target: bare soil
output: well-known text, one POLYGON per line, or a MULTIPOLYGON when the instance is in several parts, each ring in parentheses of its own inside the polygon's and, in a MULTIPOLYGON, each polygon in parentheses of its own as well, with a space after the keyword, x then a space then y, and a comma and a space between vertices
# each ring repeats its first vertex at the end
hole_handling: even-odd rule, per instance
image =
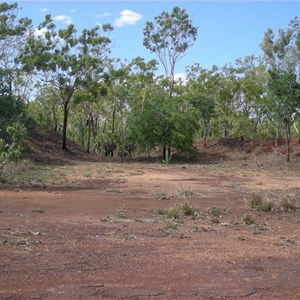
MULTIPOLYGON (((46 184, 25 184, 0 190, 0 299, 272 299, 293 300, 300 299, 300 208, 300 173, 299 162, 295 157, 292 165, 271 163, 265 156, 264 162, 255 155, 252 159, 237 163, 203 163, 165 165, 160 163, 79 162, 52 167, 65 179, 58 184, 50 181, 46 184), (268 212, 250 206, 251 199, 257 195, 273 204, 272 210, 268 212), (296 209, 284 209, 281 202, 285 199, 294 204, 296 209), (253 224, 247 224, 246 215, 253 218, 253 224), (184 208, 192 208, 188 214, 184 208)), ((216 159, 216 154, 204 152, 199 156, 216 159)))

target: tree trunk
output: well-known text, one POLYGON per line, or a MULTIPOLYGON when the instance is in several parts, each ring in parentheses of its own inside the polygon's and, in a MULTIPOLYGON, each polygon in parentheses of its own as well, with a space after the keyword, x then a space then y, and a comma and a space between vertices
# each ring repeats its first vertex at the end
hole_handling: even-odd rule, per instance
MULTIPOLYGON (((299 129, 294 121, 294 127, 298 135, 298 142, 300 145, 300 126, 299 129)), ((300 77, 300 74, 299 75, 300 77)))
POLYGON ((171 159, 170 157, 171 153, 171 150, 169 146, 164 145, 163 148, 163 161, 167 163, 170 163, 171 159))
MULTIPOLYGON (((112 142, 114 142, 114 137, 115 127, 116 111, 116 106, 115 101, 113 107, 112 122, 112 140, 113 138, 112 142)), ((111 157, 115 156, 114 155, 114 151, 112 150, 110 154, 111 157)))
POLYGON ((121 110, 122 127, 122 147, 121 158, 122 162, 124 162, 125 154, 125 130, 123 114, 123 110, 121 110))
POLYGON ((286 159, 288 163, 290 160, 290 125, 287 121, 285 125, 286 129, 286 143, 287 151, 287 155, 286 159))
POLYGON ((68 151, 67 146, 67 131, 68 115, 68 107, 69 101, 67 100, 68 101, 64 101, 63 105, 64 111, 63 130, 63 135, 62 148, 64 151, 68 151))
POLYGON ((89 118, 88 123, 88 137, 87 146, 87 150, 86 150, 89 155, 90 152, 90 145, 91 131, 91 123, 89 118))
POLYGON ((206 150, 207 146, 207 126, 208 128, 207 124, 204 124, 204 130, 203 134, 204 140, 204 147, 206 150))

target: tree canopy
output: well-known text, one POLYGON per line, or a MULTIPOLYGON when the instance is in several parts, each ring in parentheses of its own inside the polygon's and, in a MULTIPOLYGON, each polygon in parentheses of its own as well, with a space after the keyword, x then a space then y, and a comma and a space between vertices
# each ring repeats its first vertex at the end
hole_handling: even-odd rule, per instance
POLYGON ((104 155, 119 155, 123 158, 136 152, 160 151, 164 161, 169 162, 174 152, 179 151, 188 155, 192 153, 195 138, 203 138, 204 148, 208 137, 233 137, 241 139, 276 139, 285 134, 289 158, 291 137, 300 135, 300 26, 297 18, 292 19, 286 28, 275 32, 268 28, 262 38, 263 57, 255 57, 251 54, 223 66, 214 66, 210 69, 204 69, 197 63, 186 68, 187 80, 175 80, 176 64, 188 53, 188 49, 194 45, 198 32, 186 10, 177 6, 170 12, 165 11, 145 23, 143 45, 157 57, 148 61, 141 56, 126 61, 111 55, 112 44, 109 35, 114 28, 109 24, 83 29, 80 33, 73 24, 58 29, 50 14, 35 29, 30 18, 18 18, 19 4, 0 3, 0 10, 0 145, 1 159, 13 158, 17 161, 22 150, 22 141, 33 127, 38 127, 46 133, 50 129, 62 134, 62 149, 67 150, 67 138, 83 145, 88 153, 95 152, 104 155), (158 74, 158 64, 163 66, 164 74, 158 74))

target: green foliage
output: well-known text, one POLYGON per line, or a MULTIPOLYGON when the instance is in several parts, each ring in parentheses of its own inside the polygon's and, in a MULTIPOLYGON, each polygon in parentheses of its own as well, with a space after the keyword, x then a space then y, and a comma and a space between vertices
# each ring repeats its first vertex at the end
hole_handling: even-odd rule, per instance
POLYGON ((243 217, 243 221, 244 221, 246 225, 250 225, 255 224, 256 220, 255 222, 255 217, 251 214, 250 213, 246 213, 243 217))
POLYGON ((223 214, 223 210, 220 208, 216 207, 212 207, 211 209, 210 207, 210 213, 213 217, 218 218, 220 218, 223 214))
POLYGON ((282 200, 281 204, 282 208, 286 211, 294 211, 298 209, 299 209, 299 207, 293 203, 287 198, 286 198, 282 200))
POLYGON ((164 68, 166 78, 168 82, 167 87, 168 85, 169 96, 171 97, 173 93, 175 65, 184 55, 188 48, 193 44, 197 37, 197 28, 193 26, 192 22, 185 10, 178 7, 174 7, 171 13, 166 12, 162 12, 162 14, 154 18, 155 22, 146 22, 146 25, 143 31, 144 35, 143 45, 152 52, 157 55, 164 68))
MULTIPOLYGON (((59 100, 63 107, 63 132, 62 148, 67 151, 67 133, 69 110, 69 106, 72 101, 75 92, 88 84, 89 87, 98 85, 99 81, 99 75, 103 72, 104 59, 110 50, 110 42, 109 38, 101 34, 99 25, 89 30, 85 29, 77 39, 76 29, 72 23, 65 29, 56 30, 56 27, 50 15, 46 15, 44 20, 39 26, 40 31, 43 27, 43 33, 37 34, 33 31, 28 35, 25 49, 21 57, 24 68, 27 72, 42 72, 46 74, 49 79, 47 83, 55 86, 58 90, 59 100)), ((103 31, 108 35, 109 26, 105 26, 103 31)))
POLYGON ((27 130, 25 126, 21 123, 18 121, 14 123, 7 127, 7 132, 10 137, 11 141, 11 143, 5 145, 5 151, 1 155, 9 159, 13 159, 17 164, 19 158, 21 157, 23 148, 23 142, 27 135, 27 130))
POLYGON ((195 215, 197 209, 187 203, 182 204, 180 203, 176 205, 175 206, 168 209, 159 209, 158 208, 157 213, 164 216, 169 219, 179 219, 183 217, 189 217, 195 215))
POLYGON ((263 201, 263 200, 262 196, 261 196, 257 194, 252 194, 250 197, 249 204, 251 208, 256 208, 262 205, 263 201))
POLYGON ((140 109, 133 114, 133 117, 130 123, 133 134, 136 138, 139 145, 146 146, 147 149, 153 149, 157 146, 164 147, 172 147, 185 152, 191 152, 196 129, 198 128, 196 111, 184 101, 183 98, 177 97, 169 99, 167 94, 158 86, 151 86, 148 91, 148 96, 139 108, 140 109))

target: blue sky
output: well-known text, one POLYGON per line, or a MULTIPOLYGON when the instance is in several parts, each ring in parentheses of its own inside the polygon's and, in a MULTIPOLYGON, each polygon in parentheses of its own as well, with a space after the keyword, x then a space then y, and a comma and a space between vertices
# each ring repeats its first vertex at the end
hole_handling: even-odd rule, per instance
POLYGON ((111 56, 129 60, 140 55, 147 60, 157 57, 143 46, 143 29, 147 21, 153 21, 155 16, 159 15, 164 11, 171 11, 174 6, 186 9, 193 23, 198 29, 198 37, 193 47, 188 50, 184 58, 177 64, 176 73, 184 73, 186 67, 198 62, 204 68, 211 68, 212 65, 223 66, 227 63, 233 62, 238 58, 253 54, 262 55, 259 44, 261 43, 264 33, 268 28, 272 28, 276 33, 279 28, 286 28, 290 20, 300 14, 300 1, 254 1, 250 0, 230 1, 149 1, 114 1, 68 1, 18 1, 21 8, 20 16, 27 16, 31 18, 36 26, 43 20, 45 14, 51 14, 56 21, 58 27, 66 27, 68 23, 73 23, 79 32, 84 28, 91 28, 98 24, 110 23, 115 27, 110 36, 114 44, 111 56))

